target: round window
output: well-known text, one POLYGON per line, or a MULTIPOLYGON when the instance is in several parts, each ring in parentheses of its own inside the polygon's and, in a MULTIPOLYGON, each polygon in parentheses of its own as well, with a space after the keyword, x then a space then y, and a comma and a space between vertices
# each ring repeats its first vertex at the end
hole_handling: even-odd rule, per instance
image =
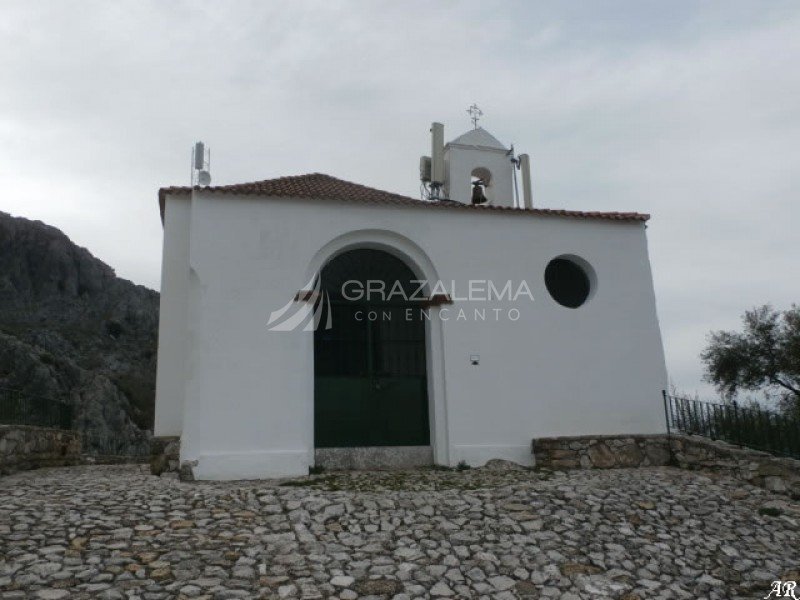
POLYGON ((591 290, 590 276, 584 267, 569 258, 559 257, 550 261, 545 270, 545 283, 548 291, 554 300, 563 306, 570 308, 577 308, 584 304, 588 298, 591 290))

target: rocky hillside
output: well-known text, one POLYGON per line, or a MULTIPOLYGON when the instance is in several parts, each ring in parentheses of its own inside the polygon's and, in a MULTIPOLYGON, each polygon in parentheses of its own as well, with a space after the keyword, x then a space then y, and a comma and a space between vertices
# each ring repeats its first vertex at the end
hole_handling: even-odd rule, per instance
POLYGON ((0 388, 20 390, 26 394, 66 401, 73 405, 73 427, 83 431, 86 451, 99 454, 137 454, 146 453, 153 420, 159 296, 157 292, 118 278, 110 267, 73 243, 58 229, 39 222, 16 217, 0 212, 0 388))

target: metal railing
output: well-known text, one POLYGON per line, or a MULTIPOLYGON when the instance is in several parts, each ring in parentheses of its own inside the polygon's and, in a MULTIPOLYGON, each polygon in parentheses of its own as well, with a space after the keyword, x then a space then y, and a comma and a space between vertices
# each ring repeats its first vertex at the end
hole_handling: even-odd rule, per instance
POLYGON ((800 419, 764 409, 756 405, 743 407, 734 402, 727 404, 711 403, 689 398, 673 396, 662 391, 668 431, 679 431, 686 434, 698 435, 779 455, 800 458, 800 419))
POLYGON ((0 424, 24 425, 56 428, 63 429, 70 429, 72 425, 73 409, 71 405, 46 397, 29 394, 20 390, 10 388, 0 387, 0 424))

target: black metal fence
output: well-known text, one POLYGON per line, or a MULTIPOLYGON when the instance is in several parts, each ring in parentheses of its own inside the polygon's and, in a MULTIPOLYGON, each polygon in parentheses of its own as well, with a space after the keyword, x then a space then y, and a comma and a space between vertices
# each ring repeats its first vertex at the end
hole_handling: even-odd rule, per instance
POLYGON ((733 402, 729 404, 709 403, 694 399, 674 396, 662 391, 668 430, 707 437, 713 440, 721 440, 734 444, 768 452, 773 454, 800 458, 800 420, 755 406, 742 407, 733 402))
POLYGON ((15 389, 0 387, 0 424, 25 425, 66 429, 70 429, 72 425, 73 410, 71 405, 46 397, 32 395, 15 389))

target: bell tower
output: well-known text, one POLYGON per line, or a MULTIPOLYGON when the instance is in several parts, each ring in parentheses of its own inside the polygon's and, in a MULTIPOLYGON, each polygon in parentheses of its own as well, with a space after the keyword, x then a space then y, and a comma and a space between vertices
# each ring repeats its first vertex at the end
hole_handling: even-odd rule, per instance
POLYGON ((482 113, 475 104, 468 109, 474 128, 442 146, 444 128, 439 122, 432 125, 432 157, 422 157, 420 165, 421 178, 431 200, 448 200, 468 204, 509 207, 531 208, 529 159, 527 155, 514 156, 513 146, 508 149, 490 133, 478 125, 478 120, 482 113), (517 185, 516 169, 522 170, 523 188, 521 195, 517 185))

